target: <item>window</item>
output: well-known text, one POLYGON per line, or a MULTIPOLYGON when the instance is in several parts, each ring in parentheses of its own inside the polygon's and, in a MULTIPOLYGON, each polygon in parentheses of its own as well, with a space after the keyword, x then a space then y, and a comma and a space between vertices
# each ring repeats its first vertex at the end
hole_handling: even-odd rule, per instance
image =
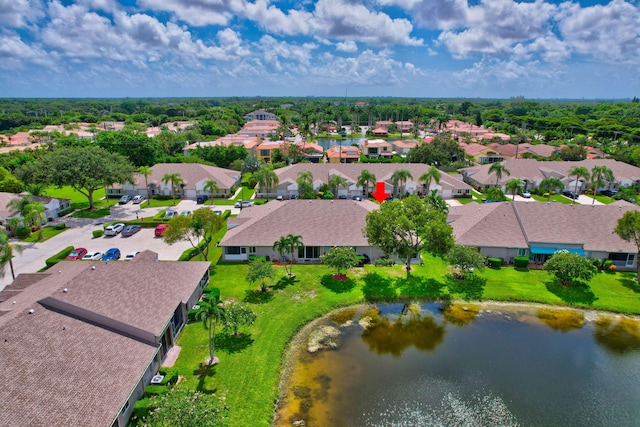
POLYGON ((262 149, 264 150, 260 150, 260 156, 263 157, 269 157, 270 155, 270 150, 266 150, 262 149))
POLYGON ((249 247, 249 253, 253 254, 256 253, 256 247, 249 247))
MULTIPOLYGON (((240 252, 241 248, 239 247, 225 247, 225 254, 232 255, 238 255, 242 252, 240 252)), ((246 253, 246 250, 245 251, 246 253)))
POLYGON ((518 256, 525 256, 526 254, 527 249, 525 248, 522 248, 518 249, 517 257, 518 256))
POLYGON ((121 411, 121 414, 124 415, 127 411, 128 410, 130 405, 129 406, 129 401, 126 401, 121 411))
POLYGON ((311 259, 312 258, 319 258, 320 254, 320 249, 322 248, 315 246, 304 246, 306 247, 299 248, 298 251, 298 257, 301 258, 311 259))

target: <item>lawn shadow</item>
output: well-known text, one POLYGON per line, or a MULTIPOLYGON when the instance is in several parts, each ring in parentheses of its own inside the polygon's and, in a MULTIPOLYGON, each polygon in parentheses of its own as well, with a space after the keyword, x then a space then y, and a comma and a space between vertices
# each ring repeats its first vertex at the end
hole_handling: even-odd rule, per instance
POLYGON ((631 290, 636 293, 640 293, 640 285, 637 280, 623 277, 624 278, 620 278, 620 284, 624 287, 631 290))
POLYGON ((342 293, 349 292, 355 288, 356 284, 355 280, 349 277, 345 280, 338 280, 334 279, 332 274, 326 274, 321 277, 320 283, 326 288, 330 290, 335 293, 342 293))
POLYGON ((232 333, 228 333, 224 332, 226 333, 217 334, 216 339, 216 347, 221 351, 223 351, 229 354, 237 353, 245 349, 253 343, 254 341, 250 334, 240 332, 237 335, 232 333))
POLYGON ((486 283, 486 279, 477 275, 471 273, 466 275, 463 279, 459 279, 453 275, 446 275, 446 282, 450 292, 460 296, 465 300, 478 300, 482 299, 483 294, 486 283))
POLYGON ((397 296, 396 291, 393 285, 393 282, 390 278, 384 277, 377 273, 369 273, 362 277, 364 282, 363 291, 364 296, 367 301, 392 301, 397 300, 397 296))
POLYGON ((557 296, 563 301, 569 304, 578 304, 590 306, 598 299, 592 291, 587 283, 579 282, 574 283, 569 286, 564 286, 557 280, 555 280, 546 282, 546 286, 547 290, 557 296))
POLYGON ((525 267, 514 267, 514 270, 520 272, 529 272, 530 270, 529 268, 525 267))
POLYGON ((422 299, 441 299, 445 297, 445 293, 443 292, 444 284, 432 278, 426 278, 422 276, 415 276, 413 275, 407 278, 406 277, 396 278, 395 283, 396 287, 400 290, 400 294, 403 298, 422 299))
POLYGON ((275 285, 271 286, 271 289, 276 290, 280 290, 284 289, 289 286, 291 286, 299 282, 299 280, 297 280, 295 276, 291 277, 289 276, 285 276, 278 280, 278 281, 275 285))
POLYGON ((274 298, 273 292, 256 290, 247 290, 245 293, 244 302, 255 304, 264 304, 269 302, 274 298))
POLYGON ((216 389, 206 389, 205 386, 206 379, 215 375, 216 371, 216 365, 210 365, 204 362, 200 362, 198 368, 193 371, 193 375, 198 377, 198 384, 195 390, 207 393, 215 393, 216 389))

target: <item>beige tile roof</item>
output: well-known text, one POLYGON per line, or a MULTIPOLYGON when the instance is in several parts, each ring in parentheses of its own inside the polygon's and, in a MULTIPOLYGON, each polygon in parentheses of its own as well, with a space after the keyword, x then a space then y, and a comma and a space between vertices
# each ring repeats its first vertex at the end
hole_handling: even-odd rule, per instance
POLYGON ((23 310, 9 322, 4 322, 5 316, 0 316, 0 399, 2 403, 0 414, 0 426, 110 426, 157 351, 155 347, 141 343, 82 321, 48 310, 36 303, 33 315, 23 310))
POLYGON ((367 213, 377 208, 376 204, 369 201, 337 200, 288 200, 278 202, 274 201, 264 205, 243 209, 238 219, 248 218, 244 223, 228 231, 220 243, 221 246, 270 246, 282 236, 290 234, 302 236, 303 243, 308 246, 370 246, 362 234, 367 213))
MULTIPOLYGON (((184 182, 186 189, 193 189, 197 183, 205 180, 212 179, 216 181, 219 188, 224 189, 230 189, 236 182, 236 177, 240 177, 240 172, 232 170, 207 165, 191 163, 163 163, 152 166, 152 174, 148 179, 148 183, 153 184, 160 185, 165 174, 179 173, 184 182)), ((141 175, 135 175, 137 188, 145 188, 145 178, 141 175)))

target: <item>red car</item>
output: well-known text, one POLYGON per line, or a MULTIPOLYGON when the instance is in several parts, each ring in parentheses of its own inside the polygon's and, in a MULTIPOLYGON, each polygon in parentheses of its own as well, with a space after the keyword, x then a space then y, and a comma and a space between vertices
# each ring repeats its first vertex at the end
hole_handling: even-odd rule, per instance
POLYGON ((87 254, 87 249, 83 248, 74 248, 69 254, 66 258, 66 260, 78 260, 82 259, 83 256, 87 254))
POLYGON ((160 224, 155 228, 155 232, 154 232, 156 237, 160 237, 168 230, 169 226, 168 224, 160 224))

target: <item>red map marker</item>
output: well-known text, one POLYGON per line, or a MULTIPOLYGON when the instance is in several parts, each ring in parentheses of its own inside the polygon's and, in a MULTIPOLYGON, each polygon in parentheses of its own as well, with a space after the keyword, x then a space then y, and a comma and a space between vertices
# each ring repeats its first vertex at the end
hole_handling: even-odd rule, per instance
POLYGON ((382 203, 387 197, 390 193, 386 193, 385 190, 385 186, 384 182, 376 182, 376 190, 370 194, 380 203, 382 203))

